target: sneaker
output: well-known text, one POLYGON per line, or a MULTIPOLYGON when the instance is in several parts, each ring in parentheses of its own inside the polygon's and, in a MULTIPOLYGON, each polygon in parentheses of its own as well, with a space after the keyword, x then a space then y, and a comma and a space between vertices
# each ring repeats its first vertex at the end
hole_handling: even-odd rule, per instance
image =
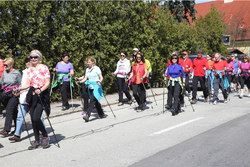
POLYGON ((17 136, 12 136, 14 137, 10 137, 9 140, 15 142, 20 142, 21 140, 21 138, 17 136))
POLYGON ((32 141, 31 144, 32 145, 28 147, 28 150, 33 150, 39 148, 40 145, 38 141, 32 141))
POLYGON ((108 116, 105 114, 101 115, 99 115, 100 119, 106 118, 108 116))
POLYGON ((89 120, 89 117, 86 113, 83 117, 83 118, 85 121, 86 122, 90 121, 89 120))
POLYGON ((120 102, 119 101, 118 106, 122 106, 123 104, 124 103, 120 102))
POLYGON ((243 94, 240 94, 239 98, 243 98, 243 94))
POLYGON ((1 132, 0 130, 0 135, 2 135, 2 137, 8 137, 9 136, 9 132, 2 130, 1 132))
POLYGON ((196 99, 192 99, 191 104, 196 104, 197 100, 196 99))
POLYGON ((172 114, 172 116, 175 116, 176 114, 175 109, 171 108, 170 111, 172 114))
POLYGON ((171 107, 169 105, 165 105, 165 107, 168 111, 171 107))
POLYGON ((128 104, 132 104, 132 100, 128 100, 128 104))
POLYGON ((224 99, 224 103, 228 103, 228 100, 226 99, 224 99))
POLYGON ((216 105, 217 104, 217 100, 214 100, 213 103, 213 105, 216 105))
POLYGON ((62 109, 63 111, 69 109, 69 106, 62 106, 62 109))
POLYGON ((49 137, 43 137, 41 140, 41 145, 43 149, 45 149, 49 147, 49 143, 50 139, 49 137))

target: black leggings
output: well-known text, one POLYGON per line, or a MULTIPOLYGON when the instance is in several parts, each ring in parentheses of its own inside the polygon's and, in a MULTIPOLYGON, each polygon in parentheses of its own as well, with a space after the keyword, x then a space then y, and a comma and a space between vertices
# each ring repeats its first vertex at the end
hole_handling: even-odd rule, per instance
POLYGON ((84 102, 84 111, 87 111, 88 110, 89 102, 88 87, 83 83, 82 83, 80 91, 80 96, 83 98, 84 102))
POLYGON ((250 88, 250 77, 248 76, 249 77, 245 76, 240 76, 239 78, 241 89, 245 88, 244 87, 245 84, 249 90, 250 88))
POLYGON ((30 109, 30 114, 32 123, 32 127, 34 132, 36 142, 37 141, 39 141, 39 131, 42 132, 43 137, 48 137, 48 135, 43 123, 41 120, 41 116, 43 111, 42 103, 41 105, 40 101, 35 105, 37 106, 33 109, 30 109))
POLYGON ((125 78, 118 78, 120 77, 117 78, 118 86, 119 98, 119 102, 122 102, 123 100, 123 91, 128 99, 129 100, 131 100, 132 99, 130 93, 129 93, 127 84, 125 82, 125 78))

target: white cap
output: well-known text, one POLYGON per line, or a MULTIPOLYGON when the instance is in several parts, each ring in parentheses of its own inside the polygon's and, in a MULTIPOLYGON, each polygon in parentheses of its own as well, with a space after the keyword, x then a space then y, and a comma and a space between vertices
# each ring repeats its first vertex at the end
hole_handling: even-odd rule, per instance
POLYGON ((133 51, 137 51, 138 53, 139 49, 138 48, 134 48, 133 51))

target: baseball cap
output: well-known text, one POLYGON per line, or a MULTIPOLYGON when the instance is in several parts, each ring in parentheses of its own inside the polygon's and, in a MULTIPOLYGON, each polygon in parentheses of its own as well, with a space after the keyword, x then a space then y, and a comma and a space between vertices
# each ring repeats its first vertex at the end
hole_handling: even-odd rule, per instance
POLYGON ((182 54, 183 55, 187 55, 189 53, 187 51, 183 51, 182 54))
POLYGON ((137 51, 138 53, 139 49, 138 48, 134 48, 133 51, 137 51))

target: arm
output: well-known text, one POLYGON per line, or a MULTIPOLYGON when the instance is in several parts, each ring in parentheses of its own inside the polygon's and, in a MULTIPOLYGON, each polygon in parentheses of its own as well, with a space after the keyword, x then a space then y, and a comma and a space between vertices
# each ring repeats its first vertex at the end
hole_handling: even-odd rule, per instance
POLYGON ((103 80, 103 77, 101 73, 97 76, 99 76, 100 81, 97 82, 98 85, 100 85, 103 80))

